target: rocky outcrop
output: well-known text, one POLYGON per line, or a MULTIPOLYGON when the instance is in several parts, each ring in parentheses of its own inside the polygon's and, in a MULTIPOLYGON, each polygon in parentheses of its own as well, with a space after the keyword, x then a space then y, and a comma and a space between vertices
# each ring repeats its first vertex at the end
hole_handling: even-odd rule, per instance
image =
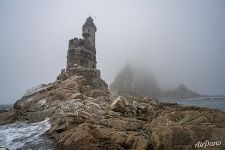
POLYGON ((12 110, 10 111, 0 113, 0 125, 10 124, 16 121, 17 119, 17 117, 15 111, 12 110))
POLYGON ((53 114, 55 115, 59 113, 61 109, 67 109, 74 108, 77 103, 80 104, 79 101, 83 101, 88 98, 92 97, 105 96, 109 97, 109 91, 104 89, 95 89, 93 88, 85 82, 85 78, 81 76, 76 76, 74 75, 64 80, 60 81, 57 80, 56 82, 45 85, 39 86, 38 88, 34 88, 28 92, 19 100, 14 104, 14 106, 17 115, 20 120, 38 121, 43 120, 43 118, 49 117, 53 114))
POLYGON ((96 53, 95 44, 95 33, 97 29, 92 18, 88 17, 82 28, 82 34, 83 38, 74 38, 70 40, 69 39, 69 44, 67 54, 67 64, 66 69, 62 69, 60 74, 57 78, 57 80, 63 80, 67 78, 68 77, 75 75, 79 76, 83 76, 86 78, 85 82, 89 85, 96 89, 104 88, 108 88, 108 85, 102 81, 101 76, 100 70, 97 69, 96 53))
MULTIPOLYGON (((58 145, 55 149, 76 150, 85 150, 89 149, 94 150, 144 150, 159 149, 166 150, 183 149, 183 150, 195 148, 196 143, 207 140, 213 142, 220 141, 220 144, 212 148, 225 149, 225 113, 220 111, 194 107, 184 107, 177 104, 165 103, 159 103, 156 99, 149 97, 138 97, 122 94, 124 96, 111 97, 106 83, 100 77, 100 71, 96 69, 95 52, 95 33, 96 29, 91 18, 88 18, 82 29, 84 39, 74 39, 70 41, 68 53, 67 68, 62 71, 55 82, 47 84, 42 84, 28 91, 14 104, 14 108, 7 112, 0 113, 0 125, 11 123, 16 121, 39 122, 48 118, 51 125, 47 135, 55 139, 58 145)), ((122 85, 129 85, 132 92, 138 95, 142 95, 146 88, 151 88, 152 84, 148 83, 145 79, 140 82, 135 82, 131 72, 131 76, 122 75, 118 80, 118 84, 121 80, 122 85), (138 87, 134 88, 133 83, 138 87), (144 86, 140 85, 145 82, 144 86)), ((147 96, 152 94, 147 91, 147 96)), ((156 94, 157 92, 150 91, 156 94)), ((129 68, 128 75, 130 75, 129 68)))
POLYGON ((201 97, 201 95, 195 92, 188 89, 185 85, 181 84, 182 85, 179 85, 177 89, 169 91, 164 94, 164 97, 179 99, 182 99, 195 98, 201 97))
POLYGON ((117 75, 112 83, 109 88, 112 95, 115 96, 123 95, 124 96, 151 96, 156 97, 160 96, 161 92, 161 91, 155 78, 152 73, 145 68, 135 67, 128 64, 117 74, 117 75))
POLYGON ((183 84, 179 85, 176 89, 168 91, 164 91, 160 89, 156 80, 152 73, 145 68, 140 69, 140 67, 135 67, 128 64, 116 75, 116 76, 109 88, 110 91, 113 96, 117 96, 121 95, 126 96, 143 96, 158 97, 170 99, 181 99, 196 98, 201 97, 201 95, 189 89, 184 85, 183 84))
MULTIPOLYGON (((185 107, 177 104, 165 103, 159 103, 156 99, 148 97, 120 96, 111 98, 107 89, 95 89, 90 86, 85 84, 85 77, 74 75, 64 80, 51 83, 47 85, 43 85, 28 92, 19 100, 15 104, 13 110, 5 115, 12 120, 16 119, 21 121, 36 122, 43 120, 46 118, 50 118, 51 127, 48 134, 57 141, 57 149, 75 149, 77 150, 94 149, 98 150, 103 149, 119 149, 123 150, 128 149, 136 150, 157 149, 173 150, 174 149, 193 149, 199 141, 204 142, 205 140, 214 141, 222 141, 221 145, 214 148, 225 149, 224 141, 225 129, 225 113, 220 111, 194 107, 185 107)), ((1 118, 0 120, 7 120, 7 118, 1 118)))

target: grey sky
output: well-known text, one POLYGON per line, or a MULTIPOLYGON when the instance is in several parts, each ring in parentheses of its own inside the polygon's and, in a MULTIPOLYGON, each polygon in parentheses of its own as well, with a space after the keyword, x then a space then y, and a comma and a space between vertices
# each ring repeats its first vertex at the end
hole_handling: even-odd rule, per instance
POLYGON ((81 37, 81 28, 86 18, 91 14, 97 27, 96 39, 96 43, 98 67, 101 71, 103 78, 110 84, 118 71, 124 66, 126 62, 130 62, 147 67, 155 74, 160 86, 166 89, 175 87, 181 83, 198 92, 204 94, 225 94, 225 0, 157 0, 153 1, 147 0, 113 0, 109 1, 103 0, 64 0, 22 0, 18 1, 10 0, 0 0, 0 68, 1 72, 0 79, 0 103, 12 103, 22 96, 25 91, 30 88, 42 83, 48 83, 55 80, 61 69, 65 68, 68 40, 74 37, 81 37))

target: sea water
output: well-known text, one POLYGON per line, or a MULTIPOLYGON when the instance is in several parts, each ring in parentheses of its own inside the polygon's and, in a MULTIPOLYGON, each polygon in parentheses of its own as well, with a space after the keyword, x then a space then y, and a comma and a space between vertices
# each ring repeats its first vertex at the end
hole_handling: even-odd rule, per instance
POLYGON ((41 150, 50 150, 54 148, 54 141, 50 139, 49 139, 47 135, 45 135, 45 132, 50 129, 50 124, 47 119, 41 122, 33 123, 28 124, 24 122, 18 122, 11 124, 0 126, 0 150, 4 149, 17 150, 23 149, 24 150, 32 149, 41 150))
POLYGON ((193 106, 209 108, 214 109, 220 110, 225 112, 225 96, 213 96, 211 97, 204 97, 188 99, 176 99, 172 100, 172 102, 176 102, 176 103, 188 106, 193 106))

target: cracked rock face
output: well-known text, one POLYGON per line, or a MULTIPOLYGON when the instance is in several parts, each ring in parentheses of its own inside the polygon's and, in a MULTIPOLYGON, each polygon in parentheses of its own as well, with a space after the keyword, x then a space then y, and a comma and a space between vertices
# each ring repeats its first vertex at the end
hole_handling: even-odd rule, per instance
POLYGON ((75 75, 61 81, 57 81, 40 87, 30 91, 26 95, 16 102, 12 111, 0 114, 0 124, 6 124, 16 120, 32 122, 38 122, 43 120, 48 117, 51 125, 49 133, 57 142, 57 149, 69 149, 84 150, 88 149, 101 150, 110 150, 112 149, 125 150, 129 149, 134 150, 161 149, 169 150, 180 149, 194 149, 197 142, 204 142, 205 140, 214 141, 221 141, 222 145, 212 148, 219 149, 225 149, 225 113, 220 111, 194 107, 186 107, 175 104, 160 103, 156 99, 148 97, 138 97, 128 96, 110 97, 109 93, 107 89, 94 89, 89 86, 85 85, 85 77, 75 75))

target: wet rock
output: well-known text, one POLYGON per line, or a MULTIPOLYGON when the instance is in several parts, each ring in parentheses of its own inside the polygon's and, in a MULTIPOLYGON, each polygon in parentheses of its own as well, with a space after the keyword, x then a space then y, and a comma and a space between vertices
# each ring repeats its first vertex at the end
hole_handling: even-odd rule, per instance
POLYGON ((114 100, 111 105, 110 108, 115 111, 121 112, 125 112, 126 110, 126 103, 128 106, 127 102, 128 103, 125 98, 121 97, 123 96, 119 96, 115 99, 114 100))
POLYGON ((0 125, 3 125, 12 123, 16 121, 17 119, 16 113, 13 111, 6 111, 8 112, 4 112, 0 113, 0 125))
MULTIPOLYGON (((58 143, 57 148, 62 149, 119 149, 123 150, 128 149, 136 150, 153 149, 163 149, 167 150, 178 149, 192 149, 197 142, 206 140, 213 141, 220 141, 224 144, 225 126, 225 113, 220 111, 194 107, 185 107, 177 104, 161 103, 155 99, 150 97, 120 96, 112 98, 107 94, 108 90, 99 89, 97 90, 85 84, 83 76, 71 76, 62 81, 58 81, 51 83, 51 87, 47 90, 37 92, 22 98, 17 102, 12 111, 8 112, 1 120, 7 120, 7 122, 0 121, 0 123, 6 123, 18 120, 32 122, 42 121, 46 118, 50 118, 51 127, 49 133, 58 143)), ((219 148, 225 148, 222 144, 219 148)))
MULTIPOLYGON (((214 121, 207 119, 211 116, 215 115, 215 111, 211 110, 200 110, 196 111, 186 109, 188 110, 175 110, 171 112, 162 113, 159 117, 155 118, 150 126, 151 130, 151 141, 153 141, 153 144, 156 149, 166 149, 170 150, 177 149, 191 149, 195 148, 194 145, 200 141, 205 141, 206 139, 210 141, 219 141, 223 139, 225 131, 224 128, 220 128, 220 125, 214 121)), ((218 147, 214 149, 223 149, 225 148, 224 144, 218 147)), ((221 118, 220 122, 223 127, 224 125, 225 121, 221 118)), ((217 111, 218 115, 222 112, 217 111)))

